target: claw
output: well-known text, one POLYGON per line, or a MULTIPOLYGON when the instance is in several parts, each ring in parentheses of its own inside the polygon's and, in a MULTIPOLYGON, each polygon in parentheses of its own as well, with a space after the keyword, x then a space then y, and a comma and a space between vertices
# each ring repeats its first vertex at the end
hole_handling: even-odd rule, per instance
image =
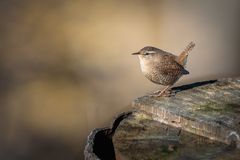
POLYGON ((169 88, 173 85, 170 85, 168 86, 162 90, 155 91, 154 93, 149 96, 153 97, 169 97, 173 94, 171 94, 171 89, 169 88))
POLYGON ((175 92, 170 91, 172 90, 167 90, 163 92, 164 91, 159 90, 157 91, 156 91, 149 95, 151 97, 170 97, 175 95, 175 92))

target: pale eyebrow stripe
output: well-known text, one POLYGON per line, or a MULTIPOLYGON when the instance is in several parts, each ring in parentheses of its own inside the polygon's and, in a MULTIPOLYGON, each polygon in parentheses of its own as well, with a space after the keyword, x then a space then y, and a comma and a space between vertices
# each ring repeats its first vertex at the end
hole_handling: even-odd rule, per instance
POLYGON ((157 53, 154 51, 147 51, 147 53, 157 53))

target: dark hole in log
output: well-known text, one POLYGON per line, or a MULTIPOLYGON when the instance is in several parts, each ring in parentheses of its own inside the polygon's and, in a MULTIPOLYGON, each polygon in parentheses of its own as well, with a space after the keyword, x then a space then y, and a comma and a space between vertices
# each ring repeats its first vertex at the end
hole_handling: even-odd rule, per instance
POLYGON ((107 135, 109 129, 105 130, 104 130, 97 133, 95 137, 95 140, 93 148, 93 152, 102 160, 115 160, 115 153, 113 144, 112 139, 112 138, 108 136, 108 133, 107 135))
POLYGON ((95 154, 99 159, 104 160, 114 160, 116 159, 115 154, 114 146, 112 140, 112 138, 114 134, 116 129, 122 120, 126 118, 130 115, 132 114, 131 110, 130 112, 120 114, 115 120, 113 123, 111 128, 108 128, 102 129, 98 131, 97 132, 94 137, 93 144, 93 153, 89 153, 91 154, 95 154))

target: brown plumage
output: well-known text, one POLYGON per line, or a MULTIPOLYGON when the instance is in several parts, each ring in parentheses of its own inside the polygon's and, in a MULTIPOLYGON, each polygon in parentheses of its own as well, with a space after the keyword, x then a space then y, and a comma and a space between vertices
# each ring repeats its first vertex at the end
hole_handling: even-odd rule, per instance
POLYGON ((190 51, 194 48, 195 45, 192 41, 179 56, 176 56, 172 54, 157 48, 148 46, 143 48, 139 52, 135 53, 132 54, 134 55, 138 55, 140 62, 141 69, 144 75, 151 81, 155 83, 163 85, 168 86, 157 95, 159 96, 163 96, 178 79, 183 75, 189 74, 189 72, 184 68, 187 62, 187 58, 190 51))

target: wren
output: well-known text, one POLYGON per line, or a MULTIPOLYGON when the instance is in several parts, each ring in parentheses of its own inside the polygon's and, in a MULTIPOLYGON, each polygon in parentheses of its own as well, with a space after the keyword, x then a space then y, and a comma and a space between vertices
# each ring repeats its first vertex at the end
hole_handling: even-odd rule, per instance
POLYGON ((138 52, 134 53, 131 54, 134 55, 138 55, 140 61, 140 65, 142 73, 146 76, 145 77, 154 83, 166 86, 163 90, 155 92, 155 96, 169 96, 172 94, 169 94, 172 86, 179 80, 179 78, 185 75, 189 74, 189 73, 185 68, 186 65, 189 52, 194 48, 195 44, 194 42, 190 42, 189 44, 182 53, 178 56, 155 47, 147 46, 143 48, 138 52))

